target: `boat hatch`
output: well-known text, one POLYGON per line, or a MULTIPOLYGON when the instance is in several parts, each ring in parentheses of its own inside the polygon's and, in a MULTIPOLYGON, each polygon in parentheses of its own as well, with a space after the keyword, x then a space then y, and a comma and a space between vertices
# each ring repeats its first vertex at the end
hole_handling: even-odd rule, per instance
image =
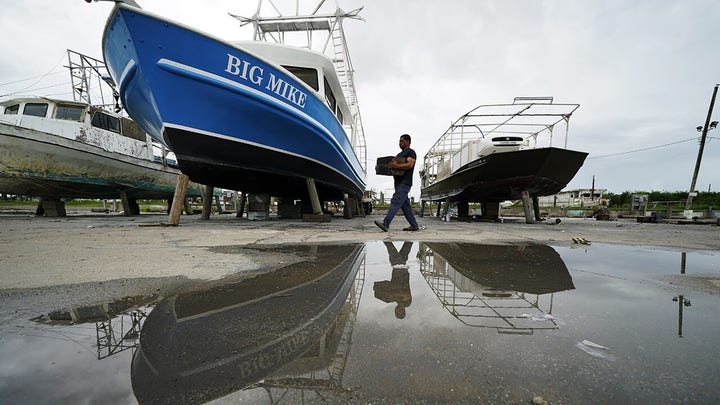
POLYGON ((501 136, 499 137, 494 137, 490 140, 492 140, 494 146, 516 146, 520 145, 523 141, 523 137, 511 136, 501 136))

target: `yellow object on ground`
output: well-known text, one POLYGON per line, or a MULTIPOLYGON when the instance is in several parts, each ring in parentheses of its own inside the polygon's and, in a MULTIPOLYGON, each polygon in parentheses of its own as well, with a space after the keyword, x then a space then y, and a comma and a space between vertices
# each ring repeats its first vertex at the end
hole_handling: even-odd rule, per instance
POLYGON ((576 236, 572 236, 572 240, 576 243, 580 244, 591 245, 591 242, 584 238, 576 236))

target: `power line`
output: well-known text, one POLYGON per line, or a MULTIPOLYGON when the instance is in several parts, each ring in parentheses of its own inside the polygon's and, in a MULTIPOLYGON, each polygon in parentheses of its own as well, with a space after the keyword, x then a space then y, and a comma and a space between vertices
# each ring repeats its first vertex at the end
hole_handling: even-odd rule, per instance
POLYGON ((21 93, 29 89, 30 89, 37 84, 46 77, 51 74, 54 69, 62 62, 65 57, 65 55, 63 55, 58 61, 52 69, 45 74, 43 75, 36 81, 31 85, 17 91, 5 94, 0 94, 0 97, 8 96, 16 94, 21 93))
MULTIPOLYGON (((58 83, 45 86, 28 89, 27 88, 28 92, 35 92, 35 91, 48 89, 55 88, 62 86, 68 86, 69 84, 68 82, 64 82, 62 83, 58 83)), ((18 92, 15 92, 11 93, 6 95, 14 95, 18 94, 18 92)))
POLYGON ((604 155, 587 157, 586 160, 593 159, 602 158, 621 155, 639 152, 660 148, 674 145, 694 140, 698 140, 698 137, 694 137, 683 140, 665 144, 644 148, 622 152, 604 155))
POLYGON ((60 74, 67 74, 65 71, 61 70, 59 71, 50 73, 46 73, 46 74, 18 80, 13 81, 4 83, 0 83, 0 87, 8 85, 15 84, 32 80, 39 78, 42 78, 48 76, 60 74))

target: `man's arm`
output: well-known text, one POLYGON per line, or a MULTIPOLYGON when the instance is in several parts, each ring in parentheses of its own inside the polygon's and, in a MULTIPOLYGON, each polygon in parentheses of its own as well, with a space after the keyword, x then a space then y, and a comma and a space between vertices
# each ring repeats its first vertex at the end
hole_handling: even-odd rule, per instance
POLYGON ((392 169, 396 169, 407 170, 413 168, 416 160, 415 159, 411 157, 407 157, 406 159, 406 163, 398 163, 394 160, 391 160, 388 164, 388 168, 392 169))

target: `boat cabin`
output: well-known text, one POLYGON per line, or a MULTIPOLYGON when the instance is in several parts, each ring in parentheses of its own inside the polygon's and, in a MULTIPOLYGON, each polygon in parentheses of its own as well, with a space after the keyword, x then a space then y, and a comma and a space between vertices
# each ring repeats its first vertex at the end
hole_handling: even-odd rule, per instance
POLYGON ((7 100, 0 103, 0 122, 61 137, 99 147, 108 151, 132 155, 136 157, 153 159, 152 145, 151 140, 141 128, 128 118, 119 115, 81 102, 59 100, 41 97, 24 97, 7 100))

